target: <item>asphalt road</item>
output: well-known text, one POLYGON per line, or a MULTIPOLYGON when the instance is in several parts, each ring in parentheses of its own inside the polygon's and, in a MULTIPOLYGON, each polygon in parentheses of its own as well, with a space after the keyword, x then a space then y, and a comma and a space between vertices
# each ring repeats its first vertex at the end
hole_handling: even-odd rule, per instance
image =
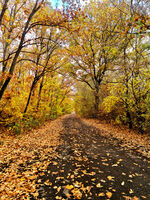
POLYGON ((38 199, 48 200, 63 199, 80 199, 85 200, 89 199, 93 200, 106 199, 117 200, 128 199, 141 200, 143 199, 150 200, 150 160, 138 154, 135 150, 130 149, 125 149, 120 145, 120 141, 107 137, 102 136, 100 130, 94 127, 84 124, 82 120, 74 115, 69 115, 63 119, 63 130, 61 133, 61 140, 63 140, 63 144, 57 147, 58 156, 54 157, 50 162, 47 169, 45 170, 44 174, 40 175, 36 181, 39 194, 38 199))

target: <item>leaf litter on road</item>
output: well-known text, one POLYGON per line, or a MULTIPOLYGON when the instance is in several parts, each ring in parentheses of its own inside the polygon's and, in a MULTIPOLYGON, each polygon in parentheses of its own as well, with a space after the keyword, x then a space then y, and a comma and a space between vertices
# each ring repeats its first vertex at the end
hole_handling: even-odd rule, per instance
POLYGON ((94 200, 108 198, 106 199, 116 198, 114 199, 120 198, 125 199, 126 197, 143 198, 149 198, 150 195, 147 189, 149 187, 147 174, 143 171, 141 171, 142 160, 133 161, 127 157, 125 152, 114 145, 110 144, 111 140, 98 132, 96 127, 91 127, 91 125, 84 124, 79 118, 73 117, 64 117, 54 121, 43 128, 19 139, 14 139, 14 145, 11 140, 4 142, 1 151, 3 155, 2 159, 6 166, 2 165, 0 174, 1 182, 1 199, 25 199, 49 199, 50 196, 53 199, 59 199, 63 200, 68 199, 90 199, 94 200), (140 183, 143 184, 144 190, 142 190, 140 183), (74 128, 76 123, 78 128, 74 128), (145 178, 143 182, 141 178, 145 178))

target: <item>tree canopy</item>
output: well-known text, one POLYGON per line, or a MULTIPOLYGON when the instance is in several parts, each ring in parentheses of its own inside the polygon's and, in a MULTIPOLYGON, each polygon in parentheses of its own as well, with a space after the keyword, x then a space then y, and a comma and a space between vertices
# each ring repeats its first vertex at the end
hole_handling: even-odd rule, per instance
POLYGON ((150 50, 150 18, 149 14, 150 2, 147 0, 125 0, 115 1, 107 0, 99 1, 95 0, 85 1, 62 1, 62 5, 54 7, 48 0, 37 0, 33 1, 29 0, 0 0, 0 104, 0 121, 3 126, 10 127, 13 131, 20 132, 23 127, 29 127, 37 124, 45 120, 55 118, 66 113, 70 113, 74 110, 81 115, 101 117, 105 119, 113 120, 114 122, 129 125, 130 128, 136 128, 142 132, 147 131, 150 127, 150 62, 149 58, 150 50))

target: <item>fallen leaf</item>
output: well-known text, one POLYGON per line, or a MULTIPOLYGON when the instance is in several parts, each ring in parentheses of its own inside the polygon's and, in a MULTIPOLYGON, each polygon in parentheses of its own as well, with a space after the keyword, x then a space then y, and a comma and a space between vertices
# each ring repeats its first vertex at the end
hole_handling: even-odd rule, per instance
POLYGON ((101 188, 103 187, 99 182, 96 186, 96 187, 101 188))
POLYGON ((73 189, 75 187, 72 185, 66 185, 65 188, 69 190, 73 189))
POLYGON ((87 186, 86 189, 89 193, 91 189, 91 186, 87 186))
POLYGON ((105 196, 105 194, 103 193, 99 193, 98 196, 105 196))
POLYGON ((106 194, 108 198, 111 198, 112 197, 112 193, 111 192, 107 192, 106 194))
POLYGON ((131 188, 129 192, 130 194, 134 193, 132 189, 131 188))
POLYGON ((53 165, 57 165, 58 163, 54 161, 53 164, 53 165))
POLYGON ((60 196, 56 196, 55 198, 61 200, 62 198, 60 196))
POLYGON ((73 194, 74 198, 79 199, 83 198, 82 197, 82 194, 79 189, 75 188, 71 191, 73 194))
POLYGON ((124 181, 120 184, 123 186, 124 186, 125 182, 124 181))
POLYGON ((88 174, 94 176, 96 173, 95 172, 92 172, 88 174))
POLYGON ((119 165, 117 164, 113 164, 112 167, 117 167, 119 165))
POLYGON ((57 192, 60 192, 61 189, 60 185, 57 189, 57 192))
POLYGON ((113 179, 115 178, 111 176, 107 176, 107 179, 111 181, 115 181, 113 179))

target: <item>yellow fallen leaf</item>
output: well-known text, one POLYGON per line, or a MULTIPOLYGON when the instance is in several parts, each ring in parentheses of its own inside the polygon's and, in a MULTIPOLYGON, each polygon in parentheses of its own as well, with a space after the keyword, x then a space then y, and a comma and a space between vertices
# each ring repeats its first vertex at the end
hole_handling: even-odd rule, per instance
POLYGON ((99 193, 98 196, 105 196, 105 194, 103 193, 99 193))
POLYGON ((20 180, 21 182, 26 180, 23 176, 20 180))
POLYGON ((114 177, 110 176, 107 176, 108 181, 109 180, 112 180, 113 182, 114 177))
POLYGON ((35 198, 36 200, 39 195, 38 191, 34 192, 36 193, 32 193, 32 194, 35 198))
POLYGON ((123 186, 124 186, 125 182, 124 181, 120 184, 123 186))
POLYGON ((106 163, 103 162, 102 164, 106 166, 108 166, 110 164, 106 163))
POLYGON ((56 196, 55 198, 61 200, 62 198, 60 196, 56 196))
POLYGON ((107 182, 105 180, 101 179, 100 181, 104 183, 107 182))
POLYGON ((129 192, 130 194, 134 193, 132 189, 131 188, 129 192))
POLYGON ((65 188, 69 190, 73 189, 75 187, 72 185, 66 185, 65 188))
POLYGON ((101 160, 104 162, 108 160, 106 159, 101 160))
POLYGON ((67 193, 64 194, 68 197, 66 198, 70 198, 71 196, 71 194, 67 193))
POLYGON ((100 188, 103 187, 99 182, 96 186, 96 187, 100 188))
POLYGON ((95 172, 92 172, 88 174, 94 176, 96 173, 95 172))
POLYGON ((76 188, 72 190, 73 196, 77 199, 81 199, 82 198, 82 194, 79 189, 76 188))
POLYGON ((86 189, 89 193, 91 189, 91 186, 87 186, 86 189))
POLYGON ((112 193, 111 192, 107 192, 106 194, 108 198, 111 198, 112 197, 112 193))
POLYGON ((112 167, 114 167, 119 166, 117 164, 113 164, 112 167))
POLYGON ((38 177, 36 176, 32 175, 34 176, 29 176, 29 179, 32 180, 36 179, 38 177))
POLYGON ((60 192, 61 189, 60 185, 57 189, 57 192, 60 192))

